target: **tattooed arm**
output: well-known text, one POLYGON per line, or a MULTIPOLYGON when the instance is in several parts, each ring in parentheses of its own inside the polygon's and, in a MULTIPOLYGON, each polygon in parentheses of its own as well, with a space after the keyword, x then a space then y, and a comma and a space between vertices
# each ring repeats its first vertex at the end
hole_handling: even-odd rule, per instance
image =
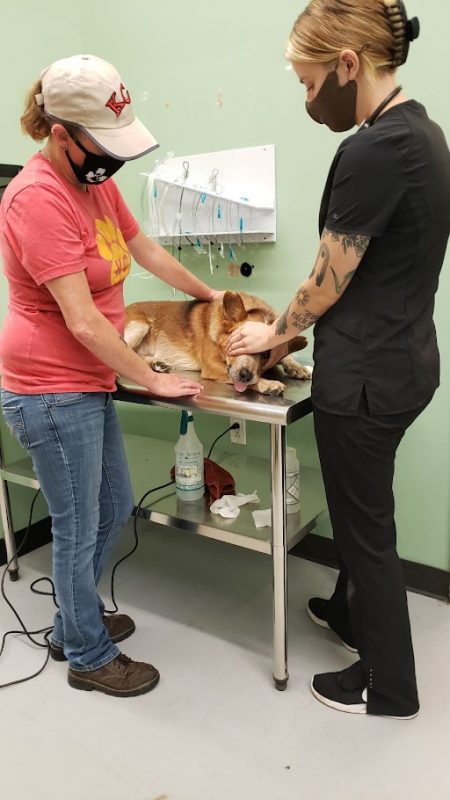
POLYGON ((270 326, 263 323, 246 323, 229 336, 228 351, 231 355, 268 350, 293 338, 316 322, 326 311, 338 301, 348 286, 366 251, 371 238, 367 236, 332 232, 325 228, 323 232, 315 265, 309 277, 299 286, 294 297, 285 311, 270 326))

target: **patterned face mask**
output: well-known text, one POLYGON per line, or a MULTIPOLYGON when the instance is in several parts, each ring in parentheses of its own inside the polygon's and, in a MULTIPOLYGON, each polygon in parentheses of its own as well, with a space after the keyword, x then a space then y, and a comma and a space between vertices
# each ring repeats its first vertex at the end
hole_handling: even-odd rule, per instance
POLYGON ((107 155, 96 155, 85 148, 77 138, 72 137, 79 148, 86 154, 82 165, 80 166, 75 163, 70 156, 66 149, 66 154, 72 169, 78 181, 85 184, 96 184, 104 182, 119 170, 125 162, 107 155))

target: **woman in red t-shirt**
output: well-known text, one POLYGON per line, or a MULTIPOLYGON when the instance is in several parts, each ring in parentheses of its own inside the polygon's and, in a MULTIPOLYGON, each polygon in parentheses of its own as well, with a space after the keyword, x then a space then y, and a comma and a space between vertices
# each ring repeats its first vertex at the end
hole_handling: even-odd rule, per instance
POLYGON ((33 156, 5 190, 0 212, 0 228, 4 270, 9 284, 9 309, 1 337, 2 379, 2 408, 7 424, 30 455, 52 519, 54 579, 59 610, 55 617, 50 648, 54 660, 69 660, 69 684, 75 688, 100 691, 123 697, 147 692, 157 684, 160 675, 152 665, 132 661, 122 654, 116 644, 134 631, 134 623, 126 614, 107 617, 96 587, 114 541, 133 509, 133 497, 122 439, 111 395, 115 388, 115 374, 119 374, 161 396, 172 397, 201 393, 202 385, 178 375, 154 373, 123 341, 124 313, 123 282, 130 270, 131 258, 170 285, 201 300, 210 301, 220 295, 201 282, 140 230, 111 177, 124 163, 148 153, 159 145, 135 115, 130 95, 114 66, 96 57, 80 55, 58 61, 48 67, 30 93, 22 120, 22 129, 37 141, 47 140, 42 151, 33 156))

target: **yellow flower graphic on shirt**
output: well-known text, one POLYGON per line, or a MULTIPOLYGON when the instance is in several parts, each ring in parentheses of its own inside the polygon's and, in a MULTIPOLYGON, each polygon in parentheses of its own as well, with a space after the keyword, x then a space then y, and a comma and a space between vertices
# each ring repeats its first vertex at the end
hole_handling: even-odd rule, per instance
POLYGON ((111 263, 111 285, 123 281, 130 271, 131 259, 129 251, 120 229, 115 227, 112 221, 106 215, 104 220, 96 219, 95 223, 97 232, 96 240, 98 249, 100 256, 111 263))

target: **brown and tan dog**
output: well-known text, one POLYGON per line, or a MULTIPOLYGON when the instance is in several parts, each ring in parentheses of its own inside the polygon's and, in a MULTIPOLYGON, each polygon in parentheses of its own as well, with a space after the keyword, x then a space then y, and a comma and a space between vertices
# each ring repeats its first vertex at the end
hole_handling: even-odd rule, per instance
MULTIPOLYGON (((227 291, 222 298, 211 302, 197 301, 159 301, 137 302, 127 306, 124 338, 127 344, 141 356, 154 371, 189 370, 200 371, 202 378, 232 384, 239 393, 249 389, 267 395, 282 395, 285 385, 280 381, 261 378, 270 353, 231 357, 226 352, 226 343, 232 331, 247 321, 273 322, 278 315, 276 311, 263 301, 251 295, 227 291)), ((300 365, 290 354, 280 361, 286 374, 293 379, 310 379, 310 372, 300 365)), ((298 336, 289 343, 289 353, 303 349, 308 342, 304 337, 298 336)))

